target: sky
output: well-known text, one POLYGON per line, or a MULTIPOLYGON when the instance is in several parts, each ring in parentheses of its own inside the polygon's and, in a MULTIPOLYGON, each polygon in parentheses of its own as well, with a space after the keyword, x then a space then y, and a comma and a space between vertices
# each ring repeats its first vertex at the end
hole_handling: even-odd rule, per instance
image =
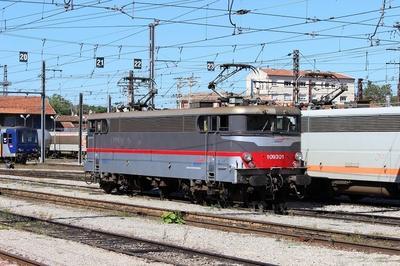
MULTIPOLYGON (((196 82, 191 92, 210 92, 206 85, 218 75, 220 63, 246 63, 258 68, 292 68, 292 58, 290 54, 295 49, 300 50, 300 69, 305 70, 333 71, 381 84, 391 84, 393 91, 397 86, 399 67, 400 57, 400 1, 396 0, 200 0, 193 1, 165 0, 116 1, 104 0, 20 0, 0 0, 0 65, 7 65, 9 86, 8 91, 41 91, 41 62, 46 61, 46 95, 59 94, 77 105, 79 93, 83 93, 85 103, 105 106, 109 94, 114 104, 128 101, 122 87, 118 85, 131 69, 136 77, 149 77, 149 24, 157 22, 155 29, 156 62, 155 82, 158 93, 154 101, 158 108, 172 108, 176 106, 177 86, 178 78, 195 77, 196 82), (104 68, 95 68, 95 57, 104 57, 104 68), (19 51, 28 52, 28 62, 19 62, 19 51), (142 59, 142 69, 133 69, 133 59, 142 59), (207 71, 207 61, 215 61, 216 71, 207 71)), ((245 92, 245 78, 249 71, 243 71, 218 86, 218 90, 239 93, 245 92)), ((182 90, 184 94, 190 91, 186 85, 182 90)), ((3 71, 0 67, 0 78, 3 71)))

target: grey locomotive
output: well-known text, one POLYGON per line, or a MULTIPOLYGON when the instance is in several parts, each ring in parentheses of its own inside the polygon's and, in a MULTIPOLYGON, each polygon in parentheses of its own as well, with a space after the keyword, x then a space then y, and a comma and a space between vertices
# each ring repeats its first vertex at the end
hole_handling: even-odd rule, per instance
POLYGON ((301 164, 302 158, 300 151, 300 111, 296 108, 276 106, 238 106, 232 107, 190 109, 98 114, 91 115, 88 119, 87 159, 84 168, 100 185, 109 194, 112 190, 141 191, 157 188, 162 196, 179 191, 197 203, 209 199, 224 203, 240 201, 248 204, 256 202, 263 209, 266 203, 271 203, 277 212, 282 211, 282 203, 290 187, 295 188, 296 176, 302 176, 304 169, 301 164))

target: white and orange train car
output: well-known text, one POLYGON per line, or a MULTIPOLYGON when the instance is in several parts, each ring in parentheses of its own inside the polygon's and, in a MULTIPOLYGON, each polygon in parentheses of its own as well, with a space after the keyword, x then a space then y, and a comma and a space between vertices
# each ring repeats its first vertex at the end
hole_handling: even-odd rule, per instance
POLYGON ((321 190, 324 186, 329 187, 331 192, 340 192, 352 195, 368 195, 399 196, 400 170, 400 107, 334 109, 324 110, 308 110, 302 112, 302 124, 301 147, 307 169, 307 174, 312 177, 314 188, 321 190))

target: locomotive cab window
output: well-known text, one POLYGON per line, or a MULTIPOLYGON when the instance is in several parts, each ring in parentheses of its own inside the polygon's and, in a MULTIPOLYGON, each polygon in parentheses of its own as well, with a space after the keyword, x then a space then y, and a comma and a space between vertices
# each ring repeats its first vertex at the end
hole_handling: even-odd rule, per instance
POLYGON ((90 135, 94 133, 99 134, 104 134, 108 132, 108 127, 107 120, 103 119, 99 120, 93 120, 89 121, 89 130, 88 132, 90 135))
POLYGON ((299 132, 298 120, 298 116, 289 116, 283 115, 285 116, 277 115, 279 116, 271 115, 249 115, 247 118, 247 130, 249 131, 270 132, 275 133, 273 132, 286 133, 295 133, 299 132))

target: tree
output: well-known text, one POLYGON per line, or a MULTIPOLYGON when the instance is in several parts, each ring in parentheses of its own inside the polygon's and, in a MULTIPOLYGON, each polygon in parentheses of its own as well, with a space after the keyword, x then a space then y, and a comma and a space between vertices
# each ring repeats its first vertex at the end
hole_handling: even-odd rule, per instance
POLYGON ((49 102, 52 107, 53 107, 57 114, 66 115, 71 115, 71 107, 73 107, 72 103, 68 100, 64 98, 61 95, 55 94, 50 97, 49 98, 49 102))
POLYGON ((381 86, 374 84, 370 81, 369 80, 367 86, 364 90, 364 98, 371 101, 371 102, 378 103, 382 103, 386 101, 386 96, 388 95, 392 96, 392 92, 390 84, 386 84, 381 86))

